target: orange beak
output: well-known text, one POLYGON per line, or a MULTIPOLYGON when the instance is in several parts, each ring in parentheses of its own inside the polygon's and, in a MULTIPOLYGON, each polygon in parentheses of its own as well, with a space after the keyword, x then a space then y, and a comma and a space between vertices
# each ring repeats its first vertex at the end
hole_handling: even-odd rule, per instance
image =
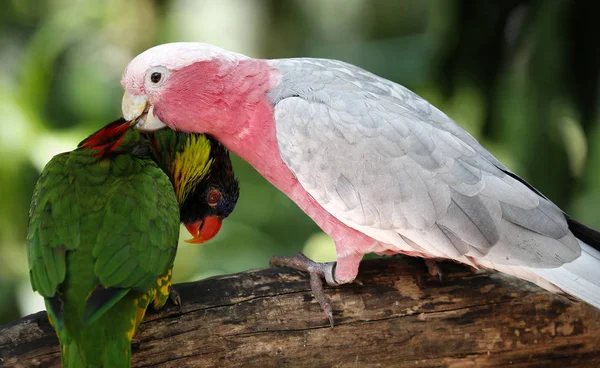
POLYGON ((209 216, 202 220, 198 221, 194 223, 186 225, 187 229, 193 237, 193 239, 185 240, 186 242, 194 244, 200 244, 205 242, 215 237, 221 228, 222 220, 220 217, 213 216, 209 216))

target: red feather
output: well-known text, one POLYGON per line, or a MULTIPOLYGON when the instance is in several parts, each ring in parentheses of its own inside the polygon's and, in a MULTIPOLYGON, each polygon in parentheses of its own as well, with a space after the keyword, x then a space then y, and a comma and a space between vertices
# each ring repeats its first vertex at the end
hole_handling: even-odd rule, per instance
POLYGON ((103 156, 112 153, 121 143, 125 135, 131 124, 132 123, 123 119, 119 119, 109 124, 90 136, 79 145, 80 148, 84 148, 96 151, 92 156, 103 156))

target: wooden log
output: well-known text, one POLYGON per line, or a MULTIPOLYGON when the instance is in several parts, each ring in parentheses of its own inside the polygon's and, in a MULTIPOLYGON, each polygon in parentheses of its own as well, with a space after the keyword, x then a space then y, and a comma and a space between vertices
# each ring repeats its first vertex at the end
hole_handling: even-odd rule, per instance
MULTIPOLYGON (((500 274, 476 274, 456 264, 442 262, 443 280, 430 276, 422 260, 404 257, 363 261, 358 279, 364 285, 352 284, 326 290, 334 310, 336 326, 332 329, 317 303, 311 298, 307 275, 288 269, 262 269, 176 285, 183 302, 181 310, 170 304, 161 311, 148 313, 133 342, 133 367, 275 367, 284 366, 307 367, 385 366, 402 367, 495 367, 509 365, 513 367, 600 367, 600 322, 598 310, 586 304, 574 302, 547 292, 531 284, 500 274)), ((58 342, 44 312, 40 312, 23 318, 0 328, 0 359, 4 367, 59 366, 58 342)))

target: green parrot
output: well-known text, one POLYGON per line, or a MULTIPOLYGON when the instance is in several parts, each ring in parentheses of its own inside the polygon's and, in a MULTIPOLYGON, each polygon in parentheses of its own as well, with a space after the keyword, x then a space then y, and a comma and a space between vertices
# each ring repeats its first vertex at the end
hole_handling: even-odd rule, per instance
POLYGON ((35 187, 30 210, 27 240, 27 252, 32 288, 44 297, 49 320, 56 330, 59 340, 63 367, 131 367, 131 341, 149 305, 159 309, 174 295, 171 286, 172 269, 178 243, 180 219, 191 231, 194 238, 190 242, 199 243, 215 236, 221 221, 233 211, 239 195, 238 183, 234 176, 228 152, 210 136, 195 134, 182 134, 166 130, 148 136, 132 128, 134 123, 120 119, 108 125, 81 142, 76 150, 56 155, 44 168, 35 187))

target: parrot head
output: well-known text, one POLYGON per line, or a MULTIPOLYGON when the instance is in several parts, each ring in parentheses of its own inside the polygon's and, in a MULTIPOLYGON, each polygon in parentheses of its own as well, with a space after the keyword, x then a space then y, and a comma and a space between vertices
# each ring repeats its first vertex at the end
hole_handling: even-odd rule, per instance
POLYGON ((239 184, 234 174, 228 151, 212 137, 202 134, 186 134, 169 130, 163 130, 147 135, 152 144, 155 159, 171 179, 180 207, 180 219, 194 238, 186 241, 190 243, 202 243, 214 237, 220 229, 222 220, 231 214, 237 202, 239 195, 239 184))
POLYGON ((107 125, 84 140, 77 146, 82 150, 89 150, 92 156, 102 159, 108 159, 120 154, 128 154, 140 157, 151 157, 170 178, 180 207, 180 219, 194 238, 186 242, 195 243, 202 243, 214 237, 220 229, 222 220, 231 214, 239 198, 239 185, 233 171, 229 153, 220 143, 210 136, 202 134, 185 134, 166 129, 149 134, 144 134, 132 128, 137 122, 120 119, 107 125))
POLYGON ((222 134, 242 134, 247 129, 248 113, 265 101, 268 90, 276 83, 278 78, 265 60, 254 59, 210 45, 201 43, 171 43, 154 47, 140 54, 129 63, 123 75, 121 82, 125 90, 122 103, 123 116, 129 120, 138 119, 137 129, 152 131, 167 127, 178 131, 213 134, 221 141, 222 134))

